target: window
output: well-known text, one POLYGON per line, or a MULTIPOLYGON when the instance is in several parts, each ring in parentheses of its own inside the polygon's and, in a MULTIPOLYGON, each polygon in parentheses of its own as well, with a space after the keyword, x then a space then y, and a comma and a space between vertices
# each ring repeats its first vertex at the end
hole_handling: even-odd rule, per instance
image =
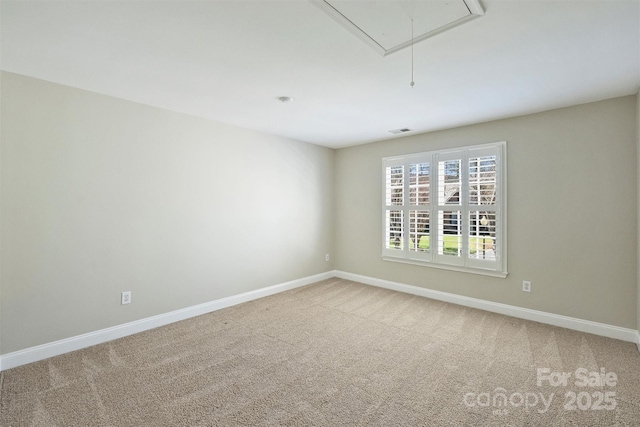
POLYGON ((506 142, 495 143, 454 149, 383 158, 383 255, 384 259, 497 276, 506 278, 506 142))

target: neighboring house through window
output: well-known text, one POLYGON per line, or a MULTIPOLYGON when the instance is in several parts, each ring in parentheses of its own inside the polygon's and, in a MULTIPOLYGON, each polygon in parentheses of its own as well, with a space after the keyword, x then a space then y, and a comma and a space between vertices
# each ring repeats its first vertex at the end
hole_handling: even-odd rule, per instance
POLYGON ((385 260, 406 262, 449 269, 506 277, 506 142, 487 144, 383 158, 383 256, 385 260))

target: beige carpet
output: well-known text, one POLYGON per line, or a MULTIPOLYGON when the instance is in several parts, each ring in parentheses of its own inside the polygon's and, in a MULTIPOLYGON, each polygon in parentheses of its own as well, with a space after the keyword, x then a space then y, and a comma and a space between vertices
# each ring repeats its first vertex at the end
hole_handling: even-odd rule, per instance
POLYGON ((139 334, 3 372, 2 377, 0 426, 232 426, 236 425, 401 426, 591 426, 640 426, 640 354, 633 344, 521 320, 338 279, 332 279, 139 334), (608 384, 597 385, 601 367, 610 375, 604 377, 608 384), (562 372, 572 373, 566 384, 557 383, 562 372), (538 368, 548 370, 538 386, 538 368), (584 375, 593 382, 579 388, 584 375))

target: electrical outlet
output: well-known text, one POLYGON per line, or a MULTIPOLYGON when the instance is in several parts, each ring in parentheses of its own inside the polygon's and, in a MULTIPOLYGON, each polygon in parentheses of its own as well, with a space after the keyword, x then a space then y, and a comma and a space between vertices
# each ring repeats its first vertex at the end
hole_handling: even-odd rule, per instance
POLYGON ((532 285, 531 281, 523 281, 522 284, 522 291, 525 292, 531 292, 531 289, 532 285))
POLYGON ((330 254, 326 254, 325 257, 325 261, 329 261, 330 259, 330 254))
POLYGON ((121 293, 121 305, 130 304, 131 302, 131 291, 126 291, 121 293))

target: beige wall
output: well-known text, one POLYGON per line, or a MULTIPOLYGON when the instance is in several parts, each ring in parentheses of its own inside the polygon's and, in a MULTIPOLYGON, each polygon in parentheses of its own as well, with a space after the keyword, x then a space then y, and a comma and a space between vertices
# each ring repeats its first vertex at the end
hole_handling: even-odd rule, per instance
POLYGON ((532 115, 381 142, 335 151, 7 73, 1 73, 0 220, 0 355, 6 353, 333 269, 630 328, 640 328, 640 292, 637 230, 639 191, 637 171, 640 164, 640 102, 632 96, 532 115), (502 279, 387 262, 380 260, 381 224, 381 157, 500 140, 508 141, 509 277, 502 279), (133 291, 133 304, 122 307, 119 301, 121 290, 133 291), (531 295, 520 291, 522 279, 534 282, 531 295), (332 253, 332 262, 324 262, 324 253, 332 253))
MULTIPOLYGON (((638 191, 638 209, 637 213, 638 223, 638 269, 637 282, 638 286, 637 291, 637 296, 638 300, 637 307, 637 323, 638 337, 640 340, 640 90, 636 96, 637 103, 636 108, 637 141, 637 151, 638 191)), ((640 351, 640 341, 638 341, 638 347, 640 351)))
POLYGON ((637 305, 637 223, 636 96, 629 96, 526 116, 342 149, 336 152, 336 268, 340 270, 466 296, 635 329, 637 305), (381 157, 502 140, 508 141, 508 278, 502 279, 390 262, 381 260, 381 157), (532 293, 521 292, 522 280, 532 280, 532 293))
POLYGON ((331 270, 333 262, 325 262, 325 253, 332 251, 334 150, 280 138, 8 73, 2 73, 1 219, 2 239, 0 248, 1 282, 1 355, 6 353, 259 288, 331 270), (132 290, 132 305, 120 306, 120 291, 132 290))

